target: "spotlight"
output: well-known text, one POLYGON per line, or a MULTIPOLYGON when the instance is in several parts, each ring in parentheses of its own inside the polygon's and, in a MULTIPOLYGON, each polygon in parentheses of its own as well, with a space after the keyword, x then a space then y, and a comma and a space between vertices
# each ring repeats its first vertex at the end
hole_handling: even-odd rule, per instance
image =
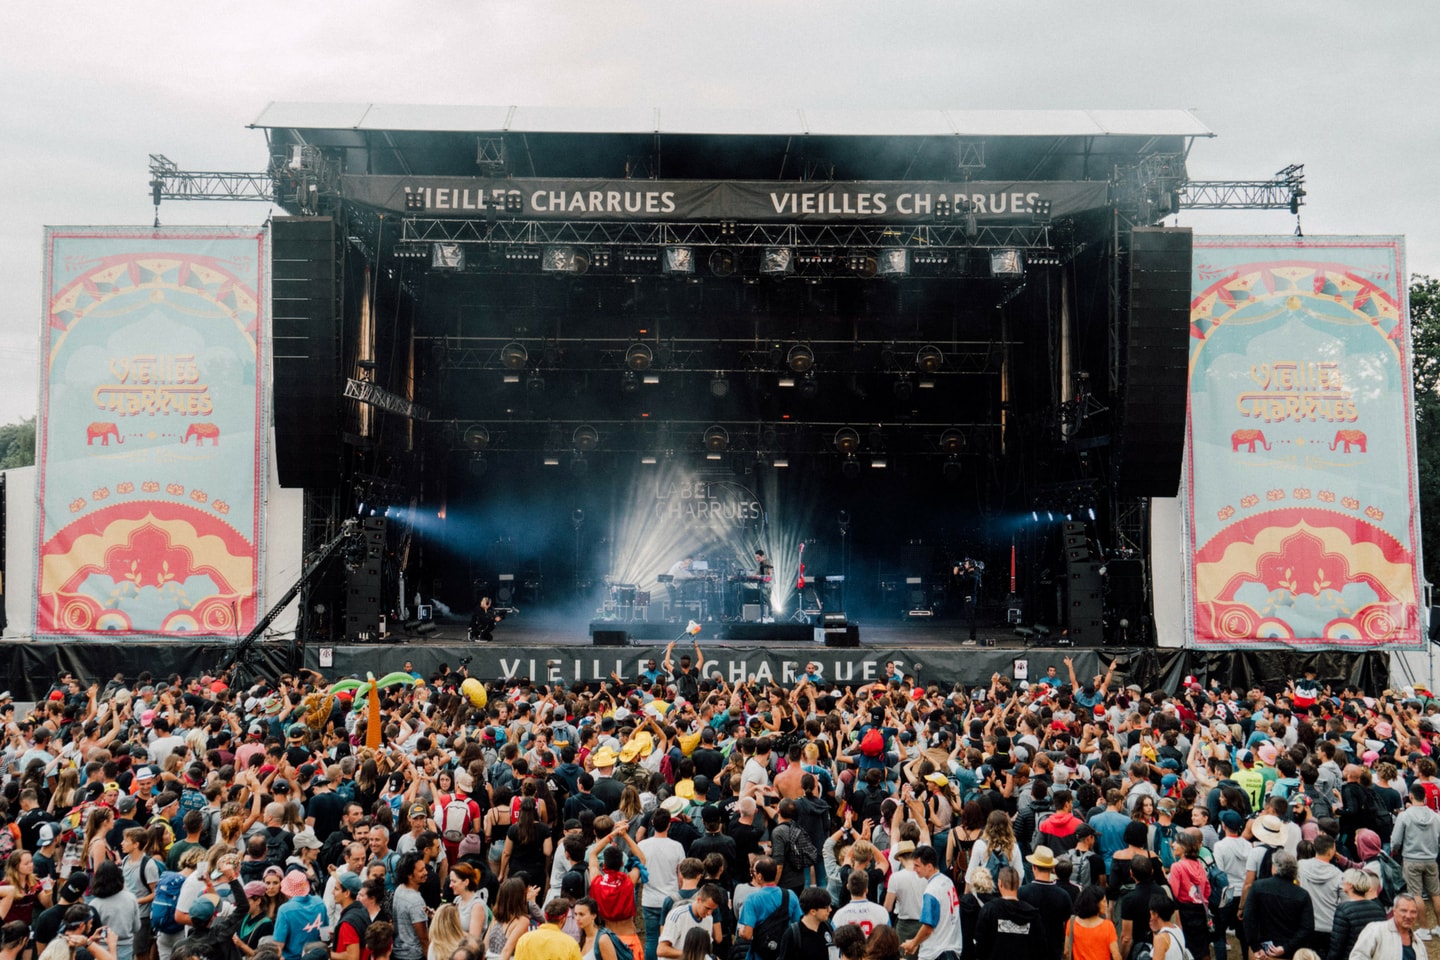
POLYGON ((557 466, 561 463, 559 457, 555 456, 545 456, 542 461, 544 466, 557 466))
POLYGON ((704 431, 703 444, 708 454, 716 455, 713 459, 718 459, 718 455, 726 450, 728 446, 728 433, 722 426, 713 425, 704 431))
POLYGON ((695 273, 694 250, 689 246, 668 246, 663 248, 662 259, 662 270, 665 274, 680 275, 689 275, 695 273))
POLYGON ((654 465, 658 463, 658 456, 651 454, 642 455, 640 462, 643 465, 654 465))
POLYGON ((883 276, 903 276, 908 275, 910 268, 910 257, 908 249, 896 247, 881 249, 878 254, 878 275, 883 276))
POLYGON ((779 468, 789 468, 789 463, 788 458, 784 456, 776 456, 771 462, 772 467, 779 468))
POLYGON ((796 386, 796 381, 794 377, 790 375, 781 375, 777 381, 777 386, 783 388, 792 388, 796 386))
POLYGON ((724 376, 717 374, 712 380, 710 384, 710 392, 712 396, 717 399, 723 398, 727 396, 729 391, 729 382, 724 376))
POLYGON ((944 354, 938 347, 932 344, 928 344, 921 347, 917 352, 915 359, 915 367, 923 373, 932 374, 938 372, 944 363, 944 354))
POLYGON ((648 369, 653 361, 653 352, 647 344, 641 343, 635 343, 628 348, 625 355, 625 364, 631 371, 640 372, 648 369))
POLYGON ((760 273, 766 275, 786 275, 792 273, 794 269, 794 252, 792 248, 786 247, 767 247, 762 250, 760 269, 760 273))
POLYGON ((518 213, 523 212, 523 199, 521 194, 517 191, 510 191, 505 194, 503 205, 504 212, 509 213, 518 213))
POLYGON ((1093 521, 1097 518, 1093 507, 1088 509, 1088 516, 1089 520, 1093 521))
POLYGON ((598 447, 599 439, 598 431, 593 426, 586 424, 577 427, 572 435, 572 443, 575 449, 582 452, 589 452, 594 450, 598 447))
POLYGON ((934 218, 939 221, 948 220, 951 216, 953 210, 951 200, 947 197, 942 196, 937 199, 934 206, 934 218))
POLYGON ((1032 213, 1036 222, 1042 222, 1047 221, 1051 218, 1053 207, 1053 201, 1049 199, 1039 199, 1034 202, 1032 208, 1032 213))
POLYGON ((467 428, 463 435, 463 441, 468 448, 478 452, 487 449, 490 438, 487 427, 479 424, 474 424, 467 428))
POLYGON ((405 194, 405 208, 407 211, 420 210, 424 210, 424 195, 418 191, 407 190, 405 194))
POLYGON ((708 259, 708 268, 713 275, 720 278, 726 278, 732 276, 737 270, 737 259, 733 251, 721 248, 712 252, 708 259))
POLYGON ((1038 523, 1038 512, 1032 510, 1032 521, 1038 523))
POLYGON ((1007 247, 993 249, 990 254, 990 260, 991 276, 996 277, 1019 277, 1024 275, 1024 261, 1023 252, 1018 248, 1007 247))
POLYGON ((857 430, 850 427, 841 427, 834 436, 833 445, 837 451, 848 456, 853 454, 858 448, 860 444, 860 436, 857 430))
POLYGON ((528 361, 528 352, 524 346, 517 342, 510 342, 500 349, 500 363, 507 370, 519 370, 524 368, 528 361))
POLYGON ((849 455, 842 464, 841 470, 844 477, 852 480, 856 478, 860 475, 860 465, 853 455, 849 455))
POLYGON ((963 433, 959 429, 951 427, 942 432, 939 443, 941 449, 945 452, 951 454, 957 454, 965 447, 966 439, 963 433))
POLYGON ((871 252, 851 253, 847 258, 846 263, 848 270, 865 279, 874 277, 878 270, 878 263, 875 255, 871 252))
POLYGON ((796 373, 806 373, 813 368, 815 361, 813 350, 806 344, 796 344, 789 349, 786 358, 787 366, 796 373))

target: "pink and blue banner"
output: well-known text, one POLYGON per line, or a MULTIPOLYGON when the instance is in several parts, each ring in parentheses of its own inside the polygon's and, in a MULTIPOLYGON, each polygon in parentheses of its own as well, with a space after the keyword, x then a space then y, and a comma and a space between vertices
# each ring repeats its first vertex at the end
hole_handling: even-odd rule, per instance
POLYGON ((1197 647, 1276 647, 1411 648, 1421 646, 1419 528, 1409 325, 1402 241, 1398 238, 1196 237, 1193 258, 1188 419, 1188 547, 1191 632, 1197 647))
POLYGON ((250 631, 260 612, 262 502, 265 474, 265 337, 268 331, 268 247, 264 231, 239 228, 52 228, 47 231, 38 472, 36 637, 230 637, 250 631))

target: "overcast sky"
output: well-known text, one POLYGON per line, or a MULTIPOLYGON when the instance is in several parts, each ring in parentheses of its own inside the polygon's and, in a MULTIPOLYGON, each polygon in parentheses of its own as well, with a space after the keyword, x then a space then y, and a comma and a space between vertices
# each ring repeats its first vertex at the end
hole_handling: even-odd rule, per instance
MULTIPOLYGON (((341 2, 82 2, 0 4, 0 169, 7 192, 0 228, 0 424, 33 414, 37 406, 43 225, 150 224, 147 155, 162 152, 188 170, 262 170, 267 160, 263 133, 245 128, 271 100, 467 104, 847 107, 1054 109, 1191 108, 1218 136, 1195 144, 1188 169, 1194 179, 1263 179, 1293 161, 1307 164, 1309 204, 1302 213, 1305 233, 1406 234, 1411 272, 1440 273, 1440 231, 1433 171, 1440 155, 1440 14, 1433 0, 1385 0, 1381 3, 1123 0, 889 2, 730 0, 702 5, 681 0, 341 2)), ((166 202, 162 222, 259 224, 270 211, 264 204, 166 202)), ((1287 212, 1182 215, 1199 233, 1291 233, 1295 222, 1287 212)))

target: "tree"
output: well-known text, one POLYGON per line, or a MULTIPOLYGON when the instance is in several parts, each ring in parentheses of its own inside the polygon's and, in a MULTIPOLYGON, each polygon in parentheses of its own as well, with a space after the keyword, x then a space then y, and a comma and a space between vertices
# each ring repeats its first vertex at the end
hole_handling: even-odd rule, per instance
POLYGON ((1412 339, 1419 497, 1425 579, 1433 583, 1440 579, 1440 280, 1416 274, 1412 279, 1409 293, 1412 339))
POLYGON ((34 465, 35 460, 36 430, 36 418, 33 416, 20 422, 0 426, 0 470, 34 465))

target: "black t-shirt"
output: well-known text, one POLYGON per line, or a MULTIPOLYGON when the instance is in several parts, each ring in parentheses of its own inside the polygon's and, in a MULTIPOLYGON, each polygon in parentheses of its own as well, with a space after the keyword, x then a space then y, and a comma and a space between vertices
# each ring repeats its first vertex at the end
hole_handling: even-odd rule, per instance
POLYGON ((778 960, 818 960, 832 956, 834 942, 832 926, 827 922, 822 922, 816 930, 812 931, 801 921, 790 925, 781 939, 778 954, 778 960))
POLYGON ((1024 901, 1007 899, 1000 897, 989 902, 981 910, 977 921, 976 944, 979 957, 1005 957, 1009 960, 1046 960, 1054 953, 1047 941, 1045 924, 1036 907, 1024 901))
POLYGON ((1047 942, 1052 948, 1052 956, 1057 960, 1062 956, 1065 936, 1065 929, 1073 904, 1071 897, 1058 883, 1033 881, 1020 887, 1018 894, 1020 899, 1033 905, 1039 910, 1047 931, 1047 942))
POLYGON ((694 750, 691 757, 696 773, 706 776, 713 784, 724 767, 725 758, 719 750, 701 745, 694 750))
MULTIPOLYGON (((1168 892, 1168 888, 1151 883, 1137 886, 1132 891, 1119 899, 1119 914, 1122 925, 1125 920, 1130 920, 1132 925, 1132 942, 1149 944, 1153 943, 1153 935, 1149 923, 1151 898, 1157 893, 1168 892)), ((1123 929, 1117 931, 1117 935, 1123 933, 1123 929)))
POLYGON ((333 790, 314 795, 305 806, 305 812, 315 820, 314 832, 317 837, 328 837, 337 830, 347 804, 345 800, 333 790))
POLYGON ((728 826, 727 832, 735 841, 737 852, 737 863, 746 863, 750 853, 761 854, 760 842, 764 834, 764 828, 758 819, 747 825, 741 822, 738 817, 731 820, 728 826))

